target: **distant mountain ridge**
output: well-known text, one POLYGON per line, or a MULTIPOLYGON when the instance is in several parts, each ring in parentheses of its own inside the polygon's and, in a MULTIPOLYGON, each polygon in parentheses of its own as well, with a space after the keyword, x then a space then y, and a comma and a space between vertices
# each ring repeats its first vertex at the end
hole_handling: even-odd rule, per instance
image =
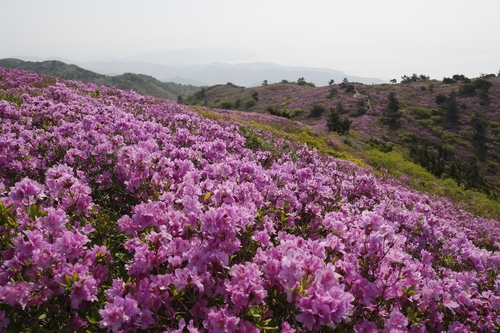
POLYGON ((75 80, 94 83, 99 85, 112 86, 121 89, 133 90, 139 93, 165 99, 177 100, 179 96, 186 97, 200 90, 201 87, 188 84, 181 84, 170 82, 162 82, 150 76, 142 74, 126 73, 114 76, 109 76, 96 73, 73 64, 67 64, 63 62, 55 60, 51 60, 39 62, 26 61, 10 58, 0 60, 0 67, 9 68, 20 68, 31 72, 49 76, 53 76, 67 80, 75 80))
MULTIPOLYGON (((202 58, 195 57, 192 53, 187 52, 185 62, 181 64, 179 54, 163 53, 147 54, 121 58, 107 57, 98 57, 93 61, 75 61, 60 58, 55 60, 61 60, 100 74, 109 75, 119 75, 125 73, 139 73, 151 76, 161 81, 184 84, 188 82, 202 86, 208 86, 230 82, 242 86, 248 87, 259 86, 265 79, 269 83, 277 83, 283 80, 294 81, 302 77, 308 82, 312 82, 317 86, 326 86, 331 79, 339 83, 345 78, 352 82, 357 82, 367 84, 381 84, 387 82, 379 78, 371 78, 349 75, 342 71, 330 69, 299 66, 289 66, 266 62, 240 63, 231 64, 218 61, 196 64, 191 61, 202 58)), ((24 57, 15 56, 17 58, 30 61, 40 61, 42 58, 24 57)), ((213 56, 206 59, 214 59, 213 56)))
POLYGON ((266 79, 269 83, 277 83, 283 80, 287 80, 292 81, 302 77, 318 86, 326 86, 331 79, 339 82, 346 78, 350 81, 368 84, 377 84, 386 83, 384 80, 376 78, 368 78, 357 76, 348 75, 341 71, 321 68, 297 67, 279 65, 271 63, 242 63, 232 65, 218 62, 202 65, 171 65, 167 66, 136 61, 132 62, 115 61, 113 62, 96 62, 78 63, 79 66, 104 74, 119 74, 127 71, 131 72, 142 73, 153 76, 163 81, 170 81, 179 83, 186 82, 185 79, 195 80, 195 82, 200 82, 204 85, 224 84, 228 82, 247 87, 258 86, 266 79))

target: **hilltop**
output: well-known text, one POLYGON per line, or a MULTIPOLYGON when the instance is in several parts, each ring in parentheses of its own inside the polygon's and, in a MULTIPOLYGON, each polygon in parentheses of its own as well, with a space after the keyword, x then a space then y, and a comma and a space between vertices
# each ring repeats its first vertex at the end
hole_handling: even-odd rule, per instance
POLYGON ((430 79, 424 75, 415 75, 402 77, 404 82, 397 84, 368 85, 347 80, 330 86, 316 87, 302 78, 299 83, 293 82, 266 85, 250 88, 240 87, 230 83, 205 88, 185 100, 187 104, 260 113, 266 113, 288 118, 311 127, 313 132, 328 136, 327 120, 332 109, 340 113, 340 117, 353 121, 346 135, 337 138, 337 142, 341 141, 360 151, 377 149, 385 153, 395 149, 401 152, 405 159, 419 164, 439 179, 452 179, 465 190, 472 189, 485 193, 497 201, 500 195, 500 77, 493 75, 470 79, 459 75, 439 81, 430 79))
POLYGON ((201 87, 170 82, 162 82, 150 76, 142 74, 126 73, 119 75, 111 76, 99 74, 82 68, 78 66, 67 64, 61 61, 51 60, 39 62, 25 61, 9 58, 0 60, 0 67, 9 68, 20 68, 35 73, 56 77, 67 80, 74 80, 93 83, 100 85, 122 89, 133 90, 139 93, 156 97, 177 100, 179 96, 186 97, 200 90, 201 87))

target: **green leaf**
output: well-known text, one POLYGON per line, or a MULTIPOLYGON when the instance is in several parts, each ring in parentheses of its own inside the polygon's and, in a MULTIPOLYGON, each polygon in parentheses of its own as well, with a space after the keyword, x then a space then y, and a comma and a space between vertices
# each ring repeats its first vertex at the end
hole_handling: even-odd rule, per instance
POLYGON ((419 292, 415 290, 416 286, 415 284, 414 284, 407 288, 404 286, 403 285, 402 289, 405 295, 409 298, 412 296, 417 294, 419 292))
POLYGON ((206 201, 210 199, 211 197, 211 192, 207 192, 204 196, 203 200, 206 201))
POLYGON ((37 216, 38 217, 43 217, 48 215, 48 213, 42 210, 40 206, 36 204, 34 204, 29 206, 28 213, 31 220, 35 220, 37 216))

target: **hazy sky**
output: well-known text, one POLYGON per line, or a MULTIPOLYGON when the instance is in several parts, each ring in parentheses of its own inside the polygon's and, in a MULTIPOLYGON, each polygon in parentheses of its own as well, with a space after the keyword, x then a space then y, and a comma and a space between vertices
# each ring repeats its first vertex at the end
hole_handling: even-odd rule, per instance
POLYGON ((233 60, 241 62, 267 61, 285 65, 332 68, 353 75, 400 79, 402 75, 415 73, 428 75, 437 79, 459 73, 475 78, 482 73, 497 73, 500 68, 500 0, 253 0, 140 0, 87 0, 83 1, 31 0, 0 0, 0 58, 16 55, 47 57, 60 57, 82 60, 102 55, 111 55, 119 58, 139 53, 188 48, 221 48, 254 52, 257 56, 233 60))

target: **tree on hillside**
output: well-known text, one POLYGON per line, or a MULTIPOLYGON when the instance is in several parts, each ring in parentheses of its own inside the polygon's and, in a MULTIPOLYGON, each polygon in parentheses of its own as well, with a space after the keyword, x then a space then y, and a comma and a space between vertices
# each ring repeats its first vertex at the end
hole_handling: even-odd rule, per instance
POLYGON ((479 143, 485 143, 487 138, 486 136, 486 132, 488 127, 488 122, 478 113, 474 113, 476 114, 473 114, 470 120, 470 124, 474 130, 473 139, 475 141, 479 143))
POLYGON ((456 160, 451 164, 449 172, 451 177, 456 180, 458 186, 464 186, 465 190, 473 189, 477 189, 482 190, 486 192, 488 191, 488 187, 482 176, 479 173, 479 168, 477 164, 477 157, 472 155, 465 161, 456 160))
POLYGON ((470 83, 471 81, 471 80, 462 74, 455 74, 454 76, 453 74, 453 79, 457 81, 463 81, 465 83, 470 83))
POLYGON ((311 110, 310 115, 312 117, 319 117, 324 113, 325 109, 325 107, 320 105, 315 104, 311 110))
POLYGON ((196 93, 195 94, 196 98, 200 100, 204 98, 205 96, 205 89, 204 86, 201 90, 196 93))
POLYGON ((382 120, 384 122, 392 125, 398 123, 400 116, 401 118, 401 113, 398 111, 400 110, 399 101, 396 97, 396 96, 395 92, 390 92, 388 96, 388 99, 386 108, 384 111, 384 116, 382 120))
POLYGON ((356 103, 357 107, 356 116, 360 116, 366 114, 366 113, 369 109, 367 105, 366 106, 366 102, 364 99, 360 99, 359 101, 358 99, 357 105, 356 103))
POLYGON ((331 79, 328 83, 329 86, 332 86, 334 83, 335 82, 334 79, 331 79))
POLYGON ((327 120, 327 124, 328 130, 332 132, 336 132, 340 135, 347 134, 353 121, 346 118, 341 118, 340 114, 343 110, 342 104, 339 102, 335 108, 330 108, 330 114, 327 120))
POLYGON ((422 74, 418 75, 415 73, 414 73, 410 76, 405 75, 401 77, 401 83, 407 83, 424 81, 428 81, 430 78, 431 77, 422 74))
POLYGON ((262 83, 262 86, 268 86, 268 80, 264 80, 262 83))
POLYGON ((399 101, 396 97, 396 96, 395 92, 390 92, 388 96, 388 100, 387 109, 391 111, 391 112, 395 112, 399 111, 400 107, 399 105, 399 101))
POLYGON ((344 89, 346 93, 352 92, 355 91, 355 88, 353 84, 350 84, 347 78, 344 78, 342 82, 342 83, 339 84, 340 88, 344 89))
POLYGON ((458 103, 456 99, 458 94, 454 91, 452 91, 446 99, 441 105, 441 109, 447 118, 448 119, 454 122, 457 122, 459 118, 459 108, 458 103))
POLYGON ((444 77, 442 81, 443 84, 452 84, 458 82, 453 78, 444 77))
POLYGON ((344 78, 342 82, 338 85, 343 89, 347 88, 347 86, 349 82, 347 78, 344 78))
POLYGON ((332 99, 338 92, 338 91, 335 86, 332 86, 329 91, 329 96, 328 94, 327 98, 332 99))
POLYGON ((297 82, 299 85, 305 85, 306 83, 305 79, 303 78, 305 77, 302 77, 298 79, 297 82))

